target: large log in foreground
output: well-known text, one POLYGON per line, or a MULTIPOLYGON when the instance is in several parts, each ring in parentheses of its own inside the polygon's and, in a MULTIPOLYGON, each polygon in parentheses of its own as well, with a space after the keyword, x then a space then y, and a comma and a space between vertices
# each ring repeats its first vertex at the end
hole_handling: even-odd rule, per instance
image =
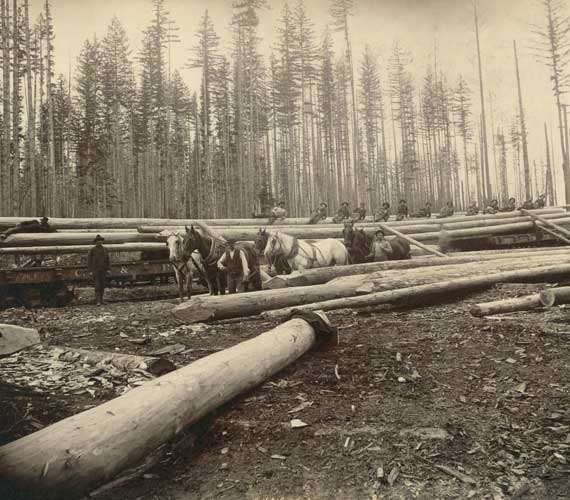
POLYGON ((536 251, 540 250, 544 254, 554 257, 558 254, 568 255, 568 248, 552 247, 554 248, 508 250, 500 252, 483 252, 450 254, 451 258, 447 257, 443 258, 428 256, 413 259, 337 266, 309 269, 301 272, 295 271, 288 275, 278 275, 267 280, 263 285, 264 289, 276 289, 280 288, 323 284, 340 277, 372 273, 382 271, 402 269, 410 269, 467 263, 474 263, 500 259, 518 258, 520 259, 537 257, 536 251))
POLYGON ((338 309, 367 307, 421 299, 432 299, 437 296, 441 296, 444 300, 455 297, 458 292, 469 292, 492 286, 499 283, 534 281, 549 281, 556 280, 563 276, 570 276, 570 263, 556 266, 541 266, 512 271, 506 271, 484 275, 471 276, 415 286, 407 287, 365 295, 301 305, 296 307, 279 309, 263 313, 262 318, 276 320, 291 314, 293 310, 303 311, 324 310, 334 310, 338 309))
MULTIPOLYGON (((547 255, 523 259, 501 259, 485 262, 472 263, 468 266, 461 264, 438 266, 416 269, 394 270, 339 278, 325 284, 251 292, 222 296, 207 296, 195 297, 174 307, 172 312, 177 319, 189 323, 217 320, 258 315, 265 311, 336 299, 340 299, 410 286, 415 286, 467 276, 490 273, 550 264, 553 259, 547 255)), ((559 263, 570 263, 570 254, 556 256, 559 263)))
POLYGON ((31 496, 35 494, 39 498, 77 498, 112 479, 123 470, 138 463, 159 446, 176 436, 186 427, 241 393, 251 389, 295 361, 316 344, 318 333, 305 319, 295 318, 252 339, 199 360, 187 366, 156 379, 104 404, 63 420, 0 448, 0 484, 31 496))

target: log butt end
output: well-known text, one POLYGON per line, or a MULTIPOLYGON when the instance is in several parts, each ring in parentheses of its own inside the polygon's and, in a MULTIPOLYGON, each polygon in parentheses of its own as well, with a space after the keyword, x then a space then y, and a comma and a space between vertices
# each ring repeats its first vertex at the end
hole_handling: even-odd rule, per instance
POLYGON ((539 293, 539 299, 541 304, 545 307, 553 307, 556 301, 556 295, 554 291, 550 290, 544 290, 539 293))
POLYGON ((479 305, 473 305, 469 310, 470 314, 475 317, 479 317, 479 318, 484 316, 483 311, 479 305))

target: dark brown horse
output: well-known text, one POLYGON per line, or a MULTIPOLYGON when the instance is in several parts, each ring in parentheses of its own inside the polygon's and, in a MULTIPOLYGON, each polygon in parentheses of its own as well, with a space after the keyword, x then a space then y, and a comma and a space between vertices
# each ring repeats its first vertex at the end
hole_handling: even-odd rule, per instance
MULTIPOLYGON (((343 233, 344 243, 348 250, 351 258, 351 262, 357 264, 367 262, 372 247, 373 237, 369 235, 362 229, 355 229, 353 222, 346 222, 344 226, 343 233)), ((399 260, 410 259, 410 246, 408 241, 400 237, 396 237, 389 241, 392 248, 392 253, 389 257, 389 260, 399 260)))
MULTIPOLYGON (((227 284, 226 273, 218 268, 218 261, 226 250, 226 245, 223 241, 202 233, 191 226, 190 228, 186 227, 186 233, 184 239, 184 244, 186 252, 190 255, 196 250, 199 252, 205 272, 208 285, 211 295, 224 295, 226 290, 227 284)), ((259 256, 253 244, 245 243, 238 243, 235 248, 244 250, 250 271, 250 276, 248 281, 243 283, 246 292, 252 287, 255 290, 261 290, 262 288, 259 264, 259 256)))

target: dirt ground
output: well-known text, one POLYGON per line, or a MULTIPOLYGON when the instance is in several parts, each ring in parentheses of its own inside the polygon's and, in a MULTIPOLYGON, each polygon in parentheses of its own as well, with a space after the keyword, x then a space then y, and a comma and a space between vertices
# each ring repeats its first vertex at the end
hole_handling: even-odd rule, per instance
MULTIPOLYGON (((99 491, 94 497, 103 500, 141 499, 324 498, 569 498, 570 482, 570 309, 563 308, 480 319, 471 317, 467 310, 472 303, 532 293, 539 285, 504 285, 445 304, 330 312, 327 316, 339 330, 339 345, 332 349, 311 352, 258 388, 233 401, 191 429, 156 456, 158 461, 133 479, 99 491), (292 429, 290 421, 296 417, 309 425, 292 429)), ((141 354, 180 344, 168 358, 179 367, 273 328, 274 323, 258 320, 193 326, 180 325, 168 312, 176 302, 174 287, 111 291, 108 303, 100 308, 89 304, 92 291, 80 289, 79 304, 60 309, 25 310, 15 309, 0 311, 0 322, 39 328, 45 344, 141 354)), ((21 351, 13 361, 0 363, 0 445, 105 401, 140 383, 124 377, 101 380, 85 375, 54 375, 47 386, 38 381, 46 372, 18 368, 32 365, 44 351, 21 351)))

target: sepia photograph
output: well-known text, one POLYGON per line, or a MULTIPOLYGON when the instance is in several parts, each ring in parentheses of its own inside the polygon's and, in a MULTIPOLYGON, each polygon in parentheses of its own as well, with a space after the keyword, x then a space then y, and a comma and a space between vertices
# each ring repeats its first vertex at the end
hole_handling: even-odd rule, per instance
POLYGON ((0 500, 370 500, 393 499, 555 500, 570 498, 570 7, 567 0, 0 0, 0 500))

